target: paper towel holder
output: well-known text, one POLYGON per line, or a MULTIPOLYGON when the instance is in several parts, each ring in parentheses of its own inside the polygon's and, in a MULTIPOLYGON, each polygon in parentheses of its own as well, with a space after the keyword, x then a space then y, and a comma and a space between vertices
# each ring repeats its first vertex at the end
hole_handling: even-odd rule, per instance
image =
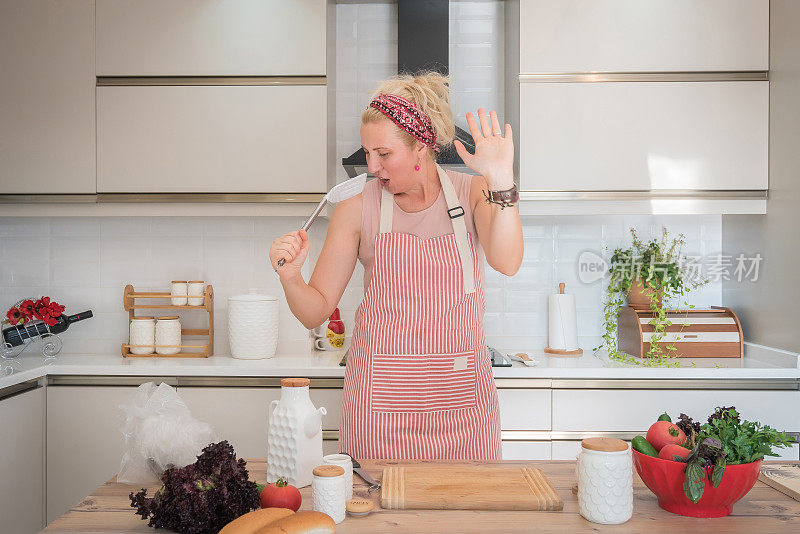
MULTIPOLYGON (((548 346, 544 350, 545 353, 550 355, 557 356, 579 356, 583 354, 583 350, 579 348, 575 350, 571 350, 553 349, 548 346)), ((559 294, 564 294, 565 290, 565 283, 560 281, 559 286, 559 294)))

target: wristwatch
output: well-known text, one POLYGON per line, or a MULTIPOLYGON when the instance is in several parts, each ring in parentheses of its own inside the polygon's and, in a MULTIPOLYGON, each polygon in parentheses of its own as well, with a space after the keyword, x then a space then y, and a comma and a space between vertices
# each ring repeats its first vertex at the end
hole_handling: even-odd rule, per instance
POLYGON ((500 205, 502 209, 516 205, 519 200, 519 192, 515 183, 510 189, 499 191, 483 191, 487 203, 494 203, 500 205))

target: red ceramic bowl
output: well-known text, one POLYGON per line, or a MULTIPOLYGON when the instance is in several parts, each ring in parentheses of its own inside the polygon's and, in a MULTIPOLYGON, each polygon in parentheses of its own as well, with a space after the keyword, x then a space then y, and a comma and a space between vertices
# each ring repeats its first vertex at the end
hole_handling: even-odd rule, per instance
POLYGON ((734 504, 747 494, 754 485, 758 477, 761 464, 761 460, 752 463, 731 465, 726 466, 720 485, 715 489, 707 477, 703 495, 697 504, 692 502, 684 495, 683 487, 685 476, 683 472, 685 464, 649 456, 633 450, 633 459, 637 472, 644 483, 657 497, 660 508, 684 516, 705 518, 722 517, 730 514, 734 504))

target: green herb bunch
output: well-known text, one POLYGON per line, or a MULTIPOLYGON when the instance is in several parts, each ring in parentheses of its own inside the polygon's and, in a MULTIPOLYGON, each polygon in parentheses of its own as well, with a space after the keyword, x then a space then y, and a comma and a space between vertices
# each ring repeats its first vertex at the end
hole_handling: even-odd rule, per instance
POLYGON ((766 456, 778 456, 772 452, 774 448, 788 447, 794 441, 784 433, 757 422, 742 421, 737 410, 732 407, 717 407, 706 423, 700 427, 688 416, 681 414, 679 426, 688 435, 684 446, 692 450, 686 458, 675 457, 676 461, 686 462, 684 488, 684 493, 692 502, 697 503, 703 495, 707 477, 715 488, 720 485, 726 465, 750 463, 762 459, 766 456))
MULTIPOLYGON (((682 255, 685 238, 683 234, 670 239, 666 228, 662 228, 662 237, 645 242, 637 234, 635 229, 631 227, 632 243, 630 247, 615 249, 610 260, 609 278, 604 305, 604 326, 603 341, 593 352, 605 347, 611 359, 619 362, 654 367, 677 367, 681 363, 674 357, 669 355, 659 343, 666 333, 666 327, 673 325, 672 321, 667 319, 666 311, 673 300, 709 282, 690 271, 682 255), (619 308, 625 303, 625 296, 635 283, 641 290, 650 289, 650 308, 654 315, 649 323, 653 328, 653 335, 650 341, 650 348, 645 359, 639 360, 619 351, 617 345, 617 326, 619 308)), ((674 345, 670 344, 665 348, 674 355, 678 351, 674 345)), ((695 307, 684 301, 684 306, 689 309, 695 307)))

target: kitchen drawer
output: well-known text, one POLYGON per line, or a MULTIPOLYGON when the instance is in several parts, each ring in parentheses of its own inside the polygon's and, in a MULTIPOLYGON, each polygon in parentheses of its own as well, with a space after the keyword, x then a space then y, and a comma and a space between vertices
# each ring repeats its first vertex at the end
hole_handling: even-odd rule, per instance
POLYGON ((520 73, 537 73, 683 71, 722 71, 765 70, 769 69, 769 1, 764 0, 524 0, 520 2, 520 73))
POLYGON ((322 85, 290 86, 109 86, 97 88, 98 166, 98 192, 163 193, 199 192, 210 193, 322 192, 327 190, 326 161, 326 87, 322 85))
POLYGON ((326 75, 326 0, 265 1, 261 0, 228 0, 224 2, 208 0, 96 0, 97 76, 122 76, 305 75, 326 75))
POLYGON ((94 0, 61 0, 57 1, 1 0, 0 5, 0 115, 0 194, 96 194, 94 93, 96 82, 94 68, 94 0))
POLYGON ((800 432, 800 391, 679 390, 555 389, 553 393, 553 431, 617 431, 645 432, 661 413, 666 412, 675 420, 683 411, 696 420, 704 422, 717 406, 735 406, 744 419, 761 422, 781 431, 800 432))
POLYGON ((769 82, 635 82, 613 83, 544 83, 526 82, 520 84, 520 180, 522 190, 600 191, 605 190, 767 190, 769 82))
POLYGON ((502 460, 551 460, 551 445, 549 441, 508 441, 504 440, 502 443, 502 460))
POLYGON ((498 395, 500 410, 501 430, 549 430, 551 426, 551 389, 498 389, 498 395))
POLYGON ((234 448, 238 457, 249 458, 258 458, 265 457, 267 453, 268 410, 270 401, 280 399, 280 388, 201 387, 179 387, 177 392, 189 408, 193 417, 212 425, 220 439, 226 439, 234 448))

